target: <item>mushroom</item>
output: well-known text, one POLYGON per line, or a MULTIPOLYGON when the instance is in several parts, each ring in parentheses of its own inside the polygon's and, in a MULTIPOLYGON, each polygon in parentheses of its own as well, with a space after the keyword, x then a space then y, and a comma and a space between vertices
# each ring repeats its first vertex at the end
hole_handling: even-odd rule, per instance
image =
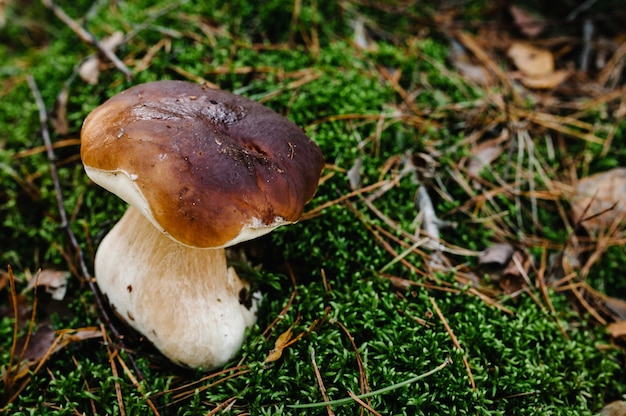
POLYGON ((85 120, 81 133, 81 157, 87 174, 95 183, 116 194, 131 206, 101 242, 95 257, 95 277, 98 285, 116 314, 153 343, 167 358, 181 366, 210 369, 222 366, 235 356, 242 345, 246 330, 255 323, 260 294, 251 292, 249 283, 239 278, 235 270, 227 265, 225 247, 261 236, 282 225, 297 222, 303 207, 314 195, 324 163, 322 152, 294 123, 263 105, 234 94, 183 81, 158 81, 135 86, 116 95, 92 111, 85 120))

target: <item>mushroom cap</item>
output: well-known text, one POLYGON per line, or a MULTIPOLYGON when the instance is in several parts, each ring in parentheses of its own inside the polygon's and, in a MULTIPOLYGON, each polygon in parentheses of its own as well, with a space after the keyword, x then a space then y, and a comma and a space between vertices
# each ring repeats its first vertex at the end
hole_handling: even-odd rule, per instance
POLYGON ((305 205, 314 195, 325 160, 320 149, 300 128, 286 118, 259 103, 231 93, 184 81, 158 81, 135 86, 116 95, 92 111, 84 122, 81 133, 81 156, 87 174, 92 180, 139 209, 149 221, 179 243, 192 247, 207 248, 225 247, 266 233, 281 224, 297 222, 305 205))

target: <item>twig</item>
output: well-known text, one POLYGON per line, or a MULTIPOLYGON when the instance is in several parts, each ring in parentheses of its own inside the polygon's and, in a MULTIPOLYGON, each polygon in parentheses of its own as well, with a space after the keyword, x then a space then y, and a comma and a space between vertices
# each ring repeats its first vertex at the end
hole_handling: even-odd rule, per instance
POLYGON ((127 79, 131 79, 132 75, 131 71, 126 66, 115 54, 113 51, 107 48, 103 47, 96 37, 80 25, 78 23, 65 13, 65 11, 51 0, 42 0, 43 5, 49 9, 74 32, 79 36, 82 41, 94 47, 116 67, 121 72, 125 75, 127 79))
POLYGON ((119 376, 115 360, 119 352, 118 350, 112 350, 110 347, 110 343, 107 336, 106 332, 103 332, 103 335, 107 344, 106 348, 109 356, 109 360, 110 366, 114 380, 114 386, 120 414, 122 416, 126 416, 126 414, 124 402, 120 384, 119 381, 119 376))
POLYGON ((237 397, 233 396, 220 404, 213 409, 208 413, 207 412, 206 416, 212 416, 216 415, 221 411, 233 405, 237 397))
POLYGON ((364 369, 363 361, 359 353, 358 348, 352 336, 346 327, 339 321, 334 322, 341 328, 348 337, 349 340, 355 353, 359 370, 359 378, 362 395, 370 392, 367 376, 364 369))
MULTIPOLYGON (((315 351, 312 347, 310 351, 311 360, 316 377, 321 394, 325 402, 329 402, 328 396, 326 394, 326 389, 323 382, 320 372, 315 359, 315 351)), ((328 416, 335 416, 330 405, 326 406, 328 416)))
MULTIPOLYGON (((78 276, 86 283, 93 294, 94 298, 102 319, 113 335, 115 340, 121 348, 126 349, 119 331, 114 325, 103 300, 102 296, 97 287, 92 279, 85 261, 83 252, 69 224, 66 211, 64 205, 63 197, 55 162, 56 160, 47 126, 48 122, 48 118, 46 108, 36 83, 31 74, 27 78, 28 83, 37 105, 39 112, 40 127, 49 163, 50 171, 54 186, 61 223, 60 226, 66 233, 72 247, 76 253, 79 268, 79 272, 78 276)), ((129 353, 129 358, 132 364, 134 370, 140 379, 144 378, 133 357, 129 353)))
MULTIPOLYGON (((459 342, 435 301, 433 297, 429 297, 430 301, 438 316, 442 322, 452 341, 454 345, 458 350, 463 351, 459 342)), ((476 387, 475 383, 467 358, 465 354, 463 354, 463 361, 466 368, 472 389, 476 392, 476 387)))
POLYGON ((371 413, 376 416, 381 416, 380 413, 376 412, 371 406, 366 403, 353 393, 354 392, 349 391, 348 393, 351 398, 360 405, 371 413))

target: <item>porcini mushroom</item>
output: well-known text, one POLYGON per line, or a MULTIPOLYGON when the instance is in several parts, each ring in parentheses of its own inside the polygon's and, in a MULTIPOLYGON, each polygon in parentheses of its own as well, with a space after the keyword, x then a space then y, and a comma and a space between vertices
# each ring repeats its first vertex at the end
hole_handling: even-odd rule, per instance
POLYGON ((116 95, 92 111, 84 122, 81 134, 81 155, 87 175, 96 183, 117 195, 130 204, 128 210, 101 242, 95 258, 95 273, 97 284, 117 314, 154 344, 171 361, 184 366, 208 369, 222 366, 236 354, 241 347, 246 329, 255 323, 258 297, 247 303, 249 286, 227 264, 224 248, 262 235, 281 225, 296 222, 315 192, 323 165, 322 151, 294 123, 263 105, 234 94, 183 81, 158 81, 135 86, 116 95))

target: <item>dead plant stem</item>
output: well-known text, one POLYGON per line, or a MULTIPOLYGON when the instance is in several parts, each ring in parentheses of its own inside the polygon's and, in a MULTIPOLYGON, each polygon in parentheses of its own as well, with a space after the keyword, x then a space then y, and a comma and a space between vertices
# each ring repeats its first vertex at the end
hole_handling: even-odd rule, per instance
MULTIPOLYGON (((29 75, 27 79, 38 108, 41 133, 44 143, 49 163, 50 171, 54 186, 61 223, 60 228, 64 229, 72 247, 76 254, 79 268, 79 272, 78 276, 86 283, 93 294, 97 307, 104 322, 112 333, 116 342, 122 348, 126 348, 120 333, 114 325, 105 305, 103 298, 91 276, 87 267, 82 250, 69 224, 64 204, 63 196, 59 178, 55 162, 56 158, 52 145, 48 128, 48 119, 46 107, 35 80, 33 76, 29 75)), ((143 380, 143 376, 136 363, 133 357, 129 353, 129 359, 137 376, 143 380)))

